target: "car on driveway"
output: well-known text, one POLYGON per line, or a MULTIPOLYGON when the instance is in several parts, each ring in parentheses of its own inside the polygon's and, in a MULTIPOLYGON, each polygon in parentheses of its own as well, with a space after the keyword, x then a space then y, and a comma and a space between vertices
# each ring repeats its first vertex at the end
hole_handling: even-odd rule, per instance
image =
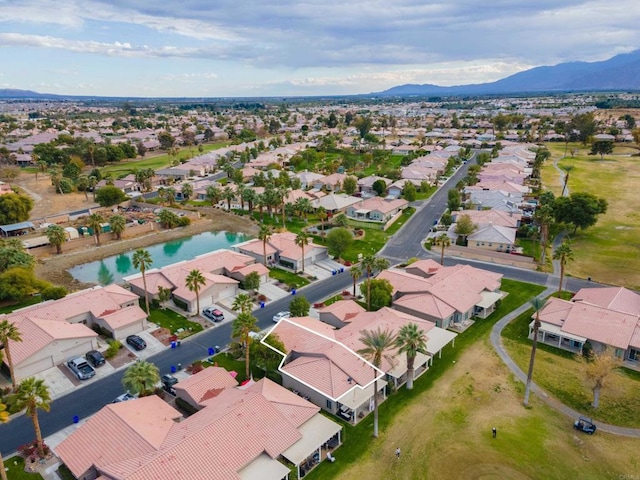
POLYGON ((132 394, 128 392, 127 392, 120 395, 113 400, 112 403, 118 403, 136 399, 137 397, 138 399, 137 395, 132 394))
POLYGON ((215 322, 220 322, 224 320, 224 315, 222 311, 212 306, 205 308, 202 313, 206 317, 215 322))
POLYGON ((100 352, 96 350, 90 350, 85 356, 89 363, 94 367, 98 367, 105 364, 105 359, 101 352, 100 352))
POLYGON ((276 323, 283 319, 287 319, 291 317, 291 313, 288 311, 282 311, 273 316, 273 322, 277 322, 276 323))
POLYGON ((95 371, 93 367, 82 357, 74 357, 67 362, 67 365, 72 372, 76 375, 79 380, 85 380, 95 376, 95 371))
POLYGON ((596 432, 597 426, 593 423, 592 419, 580 416, 574 423, 574 429, 584 432, 591 435, 596 432))
POLYGON ((126 338, 126 343, 138 351, 145 349, 147 346, 146 342, 139 336, 137 335, 131 335, 126 338))

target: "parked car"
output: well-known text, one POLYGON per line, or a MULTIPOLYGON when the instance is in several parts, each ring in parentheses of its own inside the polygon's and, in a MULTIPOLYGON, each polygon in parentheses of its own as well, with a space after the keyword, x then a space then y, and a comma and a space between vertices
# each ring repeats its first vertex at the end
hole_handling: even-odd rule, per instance
POLYGON ((170 374, 166 374, 162 375, 161 380, 163 386, 162 388, 167 392, 175 396, 175 391, 173 387, 177 382, 178 384, 178 379, 172 375, 170 374))
POLYGON ((86 358, 93 367, 98 367, 105 364, 105 359, 101 352, 100 352, 96 350, 90 350, 85 356, 86 358))
POLYGON ((584 417, 580 416, 574 423, 574 429, 584 432, 591 435, 595 432, 597 428, 591 419, 584 417))
POLYGON ((212 306, 205 308, 202 313, 206 317, 215 322, 220 322, 224 320, 224 315, 222 311, 212 306))
POLYGON ((74 357, 67 362, 67 365, 72 372, 76 375, 79 380, 85 380, 95 376, 95 371, 93 367, 82 357, 74 357))
POLYGON ((146 342, 140 337, 137 335, 131 335, 126 338, 126 343, 131 346, 136 350, 139 351, 145 349, 147 346, 146 342))
POLYGON ((273 316, 273 322, 277 322, 276 323, 283 319, 287 319, 290 318, 291 314, 289 311, 282 311, 273 316))
POLYGON ((113 400, 112 403, 118 403, 136 399, 137 397, 138 399, 137 395, 132 394, 128 392, 127 392, 120 395, 113 400))

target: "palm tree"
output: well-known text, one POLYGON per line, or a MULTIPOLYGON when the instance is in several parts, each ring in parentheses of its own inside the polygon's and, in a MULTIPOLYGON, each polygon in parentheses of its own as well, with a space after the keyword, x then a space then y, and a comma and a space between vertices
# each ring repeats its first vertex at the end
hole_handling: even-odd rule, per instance
POLYGON ((55 246, 57 254, 62 254, 62 246, 67 239, 67 234, 63 227, 59 225, 53 224, 48 226, 45 233, 51 245, 55 246))
POLYGON ((206 284, 206 279, 199 270, 195 269, 190 271, 185 280, 185 284, 189 291, 195 292, 196 296, 196 302, 197 306, 196 315, 200 312, 199 302, 199 298, 200 288, 206 284))
POLYGON ((211 185, 207 187, 206 192, 206 196, 213 206, 217 205, 218 203, 221 199, 221 190, 217 187, 213 185, 211 185))
POLYGON ((263 241, 263 255, 264 265, 267 266, 267 262, 266 245, 270 239, 273 233, 271 226, 266 225, 262 224, 259 231, 258 236, 259 240, 263 241))
POLYGON ((406 388, 409 390, 413 389, 414 373, 414 363, 418 352, 427 356, 426 343, 428 339, 424 331, 418 327, 416 323, 409 323, 401 327, 396 338, 396 346, 398 349, 398 353, 406 353, 407 365, 407 379, 406 388))
POLYGON ((305 246, 310 243, 310 237, 308 233, 302 230, 295 238, 295 244, 301 248, 302 252, 302 272, 304 275, 305 265, 305 246))
POLYGON ((121 240, 123 233, 126 227, 126 218, 121 215, 114 215, 110 217, 109 222, 111 230, 116 236, 117 240, 121 240))
POLYGON ((93 200, 95 203, 96 195, 96 187, 99 182, 98 178, 97 177, 92 175, 93 176, 89 176, 89 187, 91 190, 93 194, 93 200))
POLYGON ((374 429, 373 437, 378 437, 378 386, 377 373, 382 364, 382 360, 385 359, 393 364, 393 357, 386 352, 390 350, 395 346, 396 338, 389 329, 381 330, 379 327, 376 331, 362 330, 360 340, 365 347, 356 352, 372 363, 376 368, 374 371, 374 429))
POLYGON ((251 338, 250 333, 259 331, 257 324, 257 319, 249 313, 243 313, 245 312, 239 314, 232 324, 232 337, 237 338, 244 347, 245 352, 246 374, 246 378, 250 379, 250 347, 249 349, 251 338))
POLYGON ((125 389, 133 393, 143 396, 152 392, 155 386, 160 380, 160 375, 158 367, 152 363, 144 361, 136 362, 126 370, 122 379, 122 383, 125 389))
POLYGON ((570 242, 566 240, 553 252, 553 260, 559 260, 560 266, 560 277, 559 288, 558 293, 560 294, 562 290, 563 281, 565 270, 566 265, 569 260, 573 260, 573 251, 570 246, 570 242))
POLYGON ((351 267, 350 272, 351 275, 353 280, 353 296, 355 297, 357 296, 356 287, 357 280, 362 276, 363 272, 362 268, 358 265, 355 265, 351 267))
POLYGON ((50 409, 50 405, 51 399, 49 390, 43 380, 31 377, 22 381, 17 390, 15 399, 16 405, 19 410, 26 409, 26 415, 30 417, 33 423, 35 432, 38 452, 41 458, 45 457, 44 445, 37 412, 39 408, 47 413, 50 409))
POLYGON ((366 271, 367 275, 367 309, 369 312, 371 307, 370 302, 371 297, 370 292, 371 285, 370 278, 374 270, 383 270, 389 267, 389 261, 381 257, 377 257, 372 255, 370 255, 363 258, 361 262, 361 267, 366 271))
POLYGON ((309 199, 305 197, 301 197, 297 199, 296 204, 296 208, 300 213, 304 215, 304 219, 306 223, 307 220, 307 215, 313 210, 313 206, 310 199, 309 199))
POLYGON ((152 263, 152 259, 150 254, 147 250, 143 249, 139 249, 134 252, 132 259, 133 264, 135 269, 139 269, 142 275, 144 290, 145 300, 147 315, 150 315, 150 311, 145 273, 147 269, 152 263))
POLYGON ((348 226, 348 220, 345 214, 343 213, 339 213, 333 217, 333 224, 339 227, 344 227, 348 226))
POLYGON ((287 197, 288 193, 288 188, 284 187, 281 187, 276 190, 277 194, 278 204, 280 208, 280 211, 282 219, 282 224, 283 228, 286 228, 285 217, 286 211, 285 205, 286 205, 285 201, 287 197))
POLYGON ((244 195, 244 200, 247 202, 248 206, 248 210, 251 215, 253 213, 254 205, 257 199, 257 195, 254 189, 249 188, 245 190, 244 195))
POLYGON ((223 189, 222 194, 222 198, 227 201, 227 209, 230 213, 231 209, 231 201, 235 199, 235 193, 231 187, 227 186, 223 189))
POLYGON ((442 233, 436 238, 434 243, 441 246, 441 265, 444 265, 444 258, 445 248, 451 245, 451 241, 449 237, 446 233, 442 233))
POLYGON ((98 213, 94 213, 89 216, 87 225, 93 230, 96 240, 96 244, 100 246, 100 233, 102 228, 101 224, 104 223, 104 217, 98 213))
POLYGON ((85 199, 88 200, 89 179, 87 175, 79 175, 75 182, 76 186, 77 189, 83 191, 85 196, 85 199))
MULTIPOLYGON (((6 410, 6 405, 0 403, 0 423, 4 423, 8 422, 9 418, 9 414, 6 410)), ((7 480, 7 477, 4 465, 1 460, 2 456, 0 452, 0 479, 3 480, 7 480)))
POLYGON ((194 191, 193 187, 191 183, 186 182, 182 185, 181 189, 181 193, 184 201, 188 200, 191 196, 192 196, 194 191))
POLYGON ((321 223, 321 231, 324 232, 324 223, 328 216, 326 212, 326 211, 325 207, 321 206, 320 206, 316 209, 316 213, 321 223))
POLYGON ((526 383, 525 394, 523 403, 525 407, 528 406, 535 358, 537 347, 538 333, 540 325, 539 313, 545 304, 545 300, 535 297, 529 301, 533 308, 535 315, 533 330, 532 348, 526 383))
POLYGON ((0 324, 0 341, 4 347, 8 366, 12 383, 12 387, 15 391, 17 385, 14 373, 14 367, 11 354, 10 346, 10 342, 22 342, 21 333, 14 323, 10 323, 8 319, 4 319, 0 324))
POLYGON ((239 293, 235 298, 232 305, 232 309, 235 311, 239 311, 246 314, 251 313, 254 305, 252 300, 249 294, 243 293, 239 293))

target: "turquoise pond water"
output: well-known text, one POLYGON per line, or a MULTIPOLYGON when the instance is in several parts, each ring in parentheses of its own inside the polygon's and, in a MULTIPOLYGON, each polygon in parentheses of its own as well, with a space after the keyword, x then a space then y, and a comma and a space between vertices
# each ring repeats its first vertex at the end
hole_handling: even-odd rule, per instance
MULTIPOLYGON (((199 255, 223 248, 228 248, 233 245, 249 240, 250 236, 241 233, 223 232, 206 232, 194 236, 155 245, 145 248, 149 252, 153 261, 151 268, 158 268, 185 260, 190 260, 199 255)), ((132 250, 122 254, 106 258, 102 260, 86 263, 72 268, 68 271, 74 278, 82 282, 103 284, 122 283, 122 278, 139 272, 133 265, 132 258, 134 251, 132 250)))

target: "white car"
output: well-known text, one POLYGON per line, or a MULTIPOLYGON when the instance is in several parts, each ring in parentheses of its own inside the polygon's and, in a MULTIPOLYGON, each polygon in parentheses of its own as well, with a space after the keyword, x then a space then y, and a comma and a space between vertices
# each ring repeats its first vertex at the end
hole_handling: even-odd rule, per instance
POLYGON ((273 321, 276 323, 283 319, 287 319, 291 317, 291 313, 288 311, 282 311, 273 316, 273 321))

